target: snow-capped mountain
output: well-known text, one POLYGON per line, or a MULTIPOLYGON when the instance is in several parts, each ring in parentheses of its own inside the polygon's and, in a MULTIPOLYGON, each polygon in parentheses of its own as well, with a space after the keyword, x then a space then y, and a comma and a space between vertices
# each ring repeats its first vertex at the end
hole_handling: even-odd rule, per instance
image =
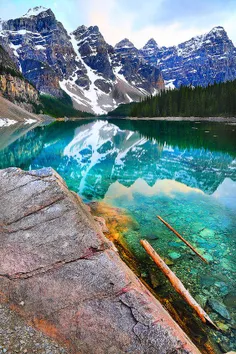
POLYGON ((6 21, 1 23, 2 29, 0 33, 0 43, 14 61, 24 76, 35 85, 40 92, 59 97, 63 95, 63 89, 70 95, 76 108, 81 110, 100 114, 105 113, 115 108, 121 103, 125 103, 135 100, 139 100, 142 96, 155 93, 165 86, 160 71, 156 66, 152 66, 140 56, 138 49, 133 50, 136 54, 125 58, 118 48, 114 48, 106 43, 97 26, 91 27, 79 26, 70 36, 63 26, 56 18, 52 11, 43 7, 35 7, 19 18, 6 21))
POLYGON ((0 44, 9 55, 25 78, 35 85, 40 92, 63 98, 64 90, 72 99, 75 108, 92 113, 101 114, 111 111, 120 104, 139 100, 146 95, 155 94, 165 87, 169 88, 180 87, 180 85, 207 85, 216 82, 219 82, 236 79, 236 49, 222 27, 215 27, 209 33, 194 38, 177 46, 167 48, 158 46, 154 39, 150 39, 142 49, 138 50, 128 39, 124 39, 113 47, 106 42, 97 26, 80 26, 69 35, 50 9, 40 6, 28 10, 26 14, 19 18, 6 21, 0 21, 0 44))
POLYGON ((151 39, 140 52, 151 64, 155 63, 159 66, 165 80, 166 87, 179 87, 182 85, 191 85, 195 86, 199 85, 204 86, 218 82, 223 82, 228 80, 232 80, 236 78, 236 49, 223 27, 215 27, 207 34, 195 37, 177 46, 159 48, 151 39))
POLYGON ((41 7, 37 7, 29 10, 22 18, 8 20, 2 24, 2 30, 0 33, 0 41, 2 45, 8 52, 20 69, 25 77, 36 86, 36 88, 42 92, 48 93, 60 97, 62 93, 59 82, 65 77, 69 77, 75 70, 75 59, 76 55, 71 44, 69 36, 61 23, 56 20, 55 16, 51 10, 41 7))
POLYGON ((75 106, 79 109, 102 114, 112 110, 120 104, 138 100, 145 95, 154 94, 165 87, 160 71, 157 67, 151 65, 141 57, 138 50, 132 44, 131 46, 125 45, 121 48, 119 44, 114 47, 106 43, 97 26, 91 26, 89 27, 81 26, 71 33, 71 42, 77 55, 78 67, 69 79, 64 79, 60 86, 74 99, 75 106))

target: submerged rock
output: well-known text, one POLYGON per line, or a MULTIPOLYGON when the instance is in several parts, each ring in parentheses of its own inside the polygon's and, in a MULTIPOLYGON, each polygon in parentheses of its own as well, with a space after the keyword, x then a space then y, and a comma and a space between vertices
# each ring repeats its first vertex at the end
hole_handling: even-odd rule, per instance
POLYGON ((172 247, 181 248, 183 247, 183 244, 179 242, 175 242, 171 241, 172 242, 168 242, 168 245, 172 247))
POLYGON ((215 282, 216 281, 212 276, 211 274, 208 275, 207 273, 206 275, 202 275, 200 278, 200 285, 203 286, 208 287, 212 286, 215 282))
POLYGON ((221 331, 226 332, 229 330, 229 326, 219 321, 216 321, 216 324, 221 331))
POLYGON ((149 272, 150 279, 152 286, 154 289, 161 285, 160 282, 160 276, 158 276, 158 272, 157 269, 150 269, 149 272))
POLYGON ((215 236, 215 232, 213 230, 205 228, 206 229, 204 229, 200 232, 200 236, 206 238, 206 239, 209 238, 213 238, 215 236))
POLYGON ((146 239, 151 240, 155 240, 159 239, 159 236, 155 234, 148 234, 146 237, 146 239))
POLYGON ((220 293, 224 296, 228 294, 229 292, 228 287, 225 282, 221 281, 217 281, 215 284, 216 287, 218 288, 220 293))
POLYGON ((173 260, 179 259, 181 256, 182 255, 176 252, 170 252, 172 253, 168 253, 168 256, 173 260))
POLYGON ((226 306, 232 308, 236 308, 236 292, 231 292, 225 297, 224 302, 226 306))
POLYGON ((204 295, 197 294, 195 297, 195 298, 199 305, 203 308, 206 306, 207 301, 207 297, 203 296, 204 295))
POLYGON ((162 257, 165 263, 169 266, 175 265, 174 264, 174 263, 171 259, 164 257, 162 257))
POLYGON ((217 300, 210 298, 212 299, 208 299, 208 303, 209 305, 213 310, 224 318, 228 320, 232 319, 231 318, 229 313, 225 305, 217 300))

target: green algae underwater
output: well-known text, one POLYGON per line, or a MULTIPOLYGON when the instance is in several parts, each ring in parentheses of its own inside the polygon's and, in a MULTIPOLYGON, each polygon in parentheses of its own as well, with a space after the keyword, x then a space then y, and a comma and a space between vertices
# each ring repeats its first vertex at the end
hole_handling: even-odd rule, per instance
POLYGON ((58 122, 45 126, 37 127, 25 134, 19 129, 4 131, 5 139, 0 151, 0 168, 15 166, 25 169, 34 169, 51 166, 64 178, 69 188, 78 193, 86 203, 99 202, 96 207, 97 213, 103 216, 116 234, 116 241, 120 241, 137 262, 138 273, 145 282, 149 284, 163 303, 204 353, 225 352, 235 349, 236 311, 236 259, 235 255, 236 221, 236 125, 228 123, 189 121, 137 121, 108 119, 110 120, 87 120, 58 122), (154 248, 166 261, 185 286, 221 329, 221 332, 216 332, 201 324, 191 310, 174 290, 147 255, 140 244, 140 239, 147 239, 154 248), (209 264, 204 264, 191 250, 157 219, 158 214, 170 224, 206 258, 209 264), (122 211, 109 214, 109 209, 122 211), (209 344, 209 337, 213 342, 214 350, 209 344), (123 220, 122 228, 117 224, 123 220), (108 206, 102 211, 102 205, 108 206))

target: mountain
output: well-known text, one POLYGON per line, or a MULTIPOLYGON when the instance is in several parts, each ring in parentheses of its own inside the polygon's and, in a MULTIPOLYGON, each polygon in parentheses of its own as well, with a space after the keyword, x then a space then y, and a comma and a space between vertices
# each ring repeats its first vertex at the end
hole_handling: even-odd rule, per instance
POLYGON ((78 68, 69 80, 63 80, 61 87, 71 96, 74 101, 76 108, 89 110, 101 114, 110 111, 115 107, 122 103, 127 103, 133 101, 137 101, 142 97, 155 93, 164 88, 164 83, 160 71, 157 67, 151 65, 141 57, 138 50, 132 45, 131 47, 126 45, 122 47, 118 43, 114 48, 105 41, 97 26, 89 26, 91 27, 79 26, 71 35, 71 41, 77 54, 77 58, 78 68))
POLYGON ((30 84, 23 76, 17 67, 17 66, 10 57, 8 53, 7 53, 0 44, 0 95, 8 99, 12 102, 31 112, 34 112, 36 107, 40 104, 39 101, 39 94, 35 87, 30 84))
POLYGON ((176 46, 168 47, 158 47, 154 40, 151 40, 139 51, 147 61, 152 64, 157 64, 161 71, 165 80, 166 86, 171 88, 176 87, 180 87, 181 85, 206 86, 215 82, 223 82, 235 79, 236 77, 236 49, 223 27, 214 27, 208 34, 195 37, 176 46))
MULTIPOLYGON (((97 26, 80 26, 70 34, 56 18, 52 10, 40 6, 29 10, 26 14, 19 18, 0 22, 0 45, 8 54, 18 71, 42 93, 64 101, 65 93, 70 96, 74 108, 81 111, 98 114, 104 114, 113 110, 121 104, 138 101, 148 95, 154 95, 164 88, 178 88, 182 85, 206 86, 215 82, 221 82, 236 79, 236 49, 222 27, 215 27, 207 34, 195 37, 177 46, 167 47, 161 47, 151 38, 141 50, 137 49, 129 39, 125 38, 113 47, 107 43, 97 26)), ((52 109, 55 102, 51 100, 50 105, 52 109)))
POLYGON ((7 50, 9 54, 16 63, 24 76, 31 82, 42 92, 59 97, 63 95, 59 82, 65 77, 69 77, 75 69, 75 54, 69 36, 61 23, 56 20, 55 16, 51 10, 41 7, 37 7, 29 10, 23 17, 16 19, 12 19, 2 23, 2 30, 0 34, 0 41, 3 47, 7 50))
POLYGON ((105 113, 123 103, 138 100, 143 96, 155 93, 165 86, 159 69, 155 66, 149 64, 140 54, 138 50, 132 44, 132 49, 124 47, 122 48, 118 45, 114 48, 105 41, 97 26, 86 27, 82 25, 69 35, 61 23, 56 18, 52 11, 43 7, 36 7, 31 9, 22 17, 2 22, 0 34, 0 43, 18 67, 26 79, 33 83, 40 92, 52 95, 56 97, 63 97, 63 90, 71 97, 75 108, 88 112, 101 114, 105 113))

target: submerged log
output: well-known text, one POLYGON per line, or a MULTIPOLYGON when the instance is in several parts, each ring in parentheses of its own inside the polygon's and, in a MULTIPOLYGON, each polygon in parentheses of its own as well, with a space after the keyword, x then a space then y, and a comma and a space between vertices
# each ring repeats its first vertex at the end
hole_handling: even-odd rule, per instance
POLYGON ((140 240, 140 242, 142 246, 145 250, 162 272, 168 279, 174 288, 182 297, 195 311, 200 319, 205 323, 210 323, 214 328, 218 330, 218 328, 213 322, 207 314, 196 301, 175 274, 166 264, 153 248, 149 243, 148 241, 144 240, 140 240))
POLYGON ((179 238, 196 254, 197 254, 199 258, 203 261, 208 264, 208 261, 201 255, 199 253, 193 246, 178 233, 173 227, 164 220, 161 216, 157 216, 158 219, 164 224, 179 238))

